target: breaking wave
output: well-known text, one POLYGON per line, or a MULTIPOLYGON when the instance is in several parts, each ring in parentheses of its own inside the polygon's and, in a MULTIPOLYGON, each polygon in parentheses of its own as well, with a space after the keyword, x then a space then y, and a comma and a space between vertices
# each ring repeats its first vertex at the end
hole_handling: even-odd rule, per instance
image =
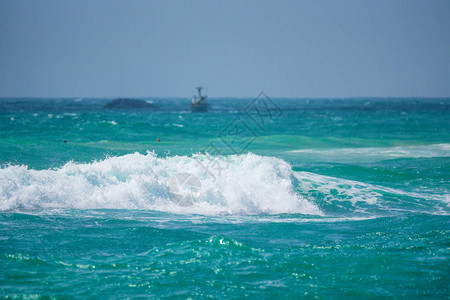
POLYGON ((320 215, 321 211, 314 205, 294 192, 295 177, 290 165, 283 160, 251 154, 230 157, 220 161, 223 169, 218 171, 213 164, 215 157, 200 155, 192 157, 182 156, 159 158, 152 151, 144 155, 136 153, 85 164, 70 162, 58 169, 38 170, 30 169, 26 166, 6 166, 0 170, 0 210, 24 210, 60 208, 93 209, 105 208, 110 209, 147 209, 179 213, 195 213, 211 215, 224 214, 298 213, 320 215), (200 190, 193 196, 189 186, 183 190, 183 182, 177 182, 179 174, 189 174, 200 182, 200 186, 194 187, 200 190), (183 200, 183 196, 191 197, 183 200))
MULTIPOLYGON (((388 202, 392 195, 403 198, 403 205, 408 200, 414 206, 425 206, 418 199, 423 196, 354 181, 325 176, 306 172, 295 172, 289 163, 279 158, 250 154, 219 157, 206 155, 180 156, 160 158, 152 152, 145 154, 136 153, 83 164, 71 162, 59 168, 40 170, 31 169, 26 166, 7 165, 0 169, 0 211, 21 210, 69 209, 142 209, 178 213, 213 215, 242 215, 291 213, 322 216, 345 212, 365 212, 370 211, 395 209, 396 205, 388 202)), ((448 197, 443 200, 448 203, 448 197)), ((441 205, 441 210, 446 208, 441 205)))

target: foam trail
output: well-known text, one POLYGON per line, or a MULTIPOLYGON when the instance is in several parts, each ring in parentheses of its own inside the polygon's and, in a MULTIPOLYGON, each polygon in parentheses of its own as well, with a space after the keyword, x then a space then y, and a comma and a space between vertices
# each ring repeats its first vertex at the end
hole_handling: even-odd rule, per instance
POLYGON ((450 157, 450 144, 446 143, 440 144, 407 146, 385 147, 346 148, 332 149, 303 149, 288 151, 287 152, 295 155, 298 157, 303 157, 309 161, 334 162, 377 161, 402 158, 421 158, 444 157, 450 157))
POLYGON ((297 213, 318 215, 322 214, 318 207, 295 193, 296 179, 290 165, 281 159, 250 154, 227 157, 227 168, 222 169, 220 175, 212 176, 205 171, 205 166, 210 164, 214 158, 209 156, 201 155, 193 157, 181 156, 161 158, 148 151, 146 155, 136 153, 85 164, 70 162, 58 169, 38 170, 30 169, 26 166, 7 166, 0 169, 0 210, 37 210, 58 208, 93 209, 107 208, 112 209, 147 209, 180 213, 194 213, 210 215, 229 214, 256 214, 297 213), (202 193, 191 205, 179 205, 172 200, 169 182, 180 173, 189 173, 200 180, 202 193))
POLYGON ((327 206, 332 210, 323 212, 329 212, 333 213, 344 210, 352 212, 378 214, 382 211, 392 212, 395 211, 418 211, 437 214, 449 214, 448 210, 450 202, 450 194, 437 194, 430 191, 405 191, 398 189, 351 180, 333 177, 307 172, 295 172, 294 175, 298 180, 297 187, 297 192, 306 199, 310 199, 314 198, 316 203, 320 203, 322 209, 327 206))

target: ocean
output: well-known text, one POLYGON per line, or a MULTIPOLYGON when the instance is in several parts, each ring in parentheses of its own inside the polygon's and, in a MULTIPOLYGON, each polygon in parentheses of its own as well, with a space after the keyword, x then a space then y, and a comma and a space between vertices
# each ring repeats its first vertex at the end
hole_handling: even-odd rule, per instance
POLYGON ((73 299, 96 298, 172 298, 176 299, 235 298, 328 298, 449 299, 450 288, 450 99, 399 98, 305 99, 272 98, 263 93, 254 98, 212 98, 209 113, 190 113, 188 99, 142 98, 158 109, 102 109, 111 99, 70 98, 66 99, 0 98, 0 297, 21 299, 58 298, 73 299))

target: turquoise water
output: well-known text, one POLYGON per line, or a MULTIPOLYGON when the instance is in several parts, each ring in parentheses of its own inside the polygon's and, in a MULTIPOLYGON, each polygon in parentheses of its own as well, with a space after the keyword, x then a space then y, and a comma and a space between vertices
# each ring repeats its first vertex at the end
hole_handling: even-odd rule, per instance
POLYGON ((179 298, 305 297, 310 298, 448 298, 450 285, 450 222, 450 99, 260 99, 212 99, 212 112, 190 114, 187 99, 145 99, 158 107, 156 111, 105 110, 101 107, 111 99, 0 99, 0 297, 37 298, 44 296, 62 298, 122 298, 126 297, 179 298))

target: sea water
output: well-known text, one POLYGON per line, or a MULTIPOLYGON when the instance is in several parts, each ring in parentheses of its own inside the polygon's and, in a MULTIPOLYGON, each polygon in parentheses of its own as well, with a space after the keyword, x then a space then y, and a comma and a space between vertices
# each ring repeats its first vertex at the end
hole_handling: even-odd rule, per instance
POLYGON ((34 99, 0 98, 0 296, 16 298, 123 298, 127 297, 174 298, 304 297, 309 298, 448 298, 450 285, 450 99, 279 99, 262 94, 255 99, 212 99, 209 113, 190 113, 188 99, 141 99, 156 105, 156 110, 106 110, 101 107, 113 99, 34 99))

